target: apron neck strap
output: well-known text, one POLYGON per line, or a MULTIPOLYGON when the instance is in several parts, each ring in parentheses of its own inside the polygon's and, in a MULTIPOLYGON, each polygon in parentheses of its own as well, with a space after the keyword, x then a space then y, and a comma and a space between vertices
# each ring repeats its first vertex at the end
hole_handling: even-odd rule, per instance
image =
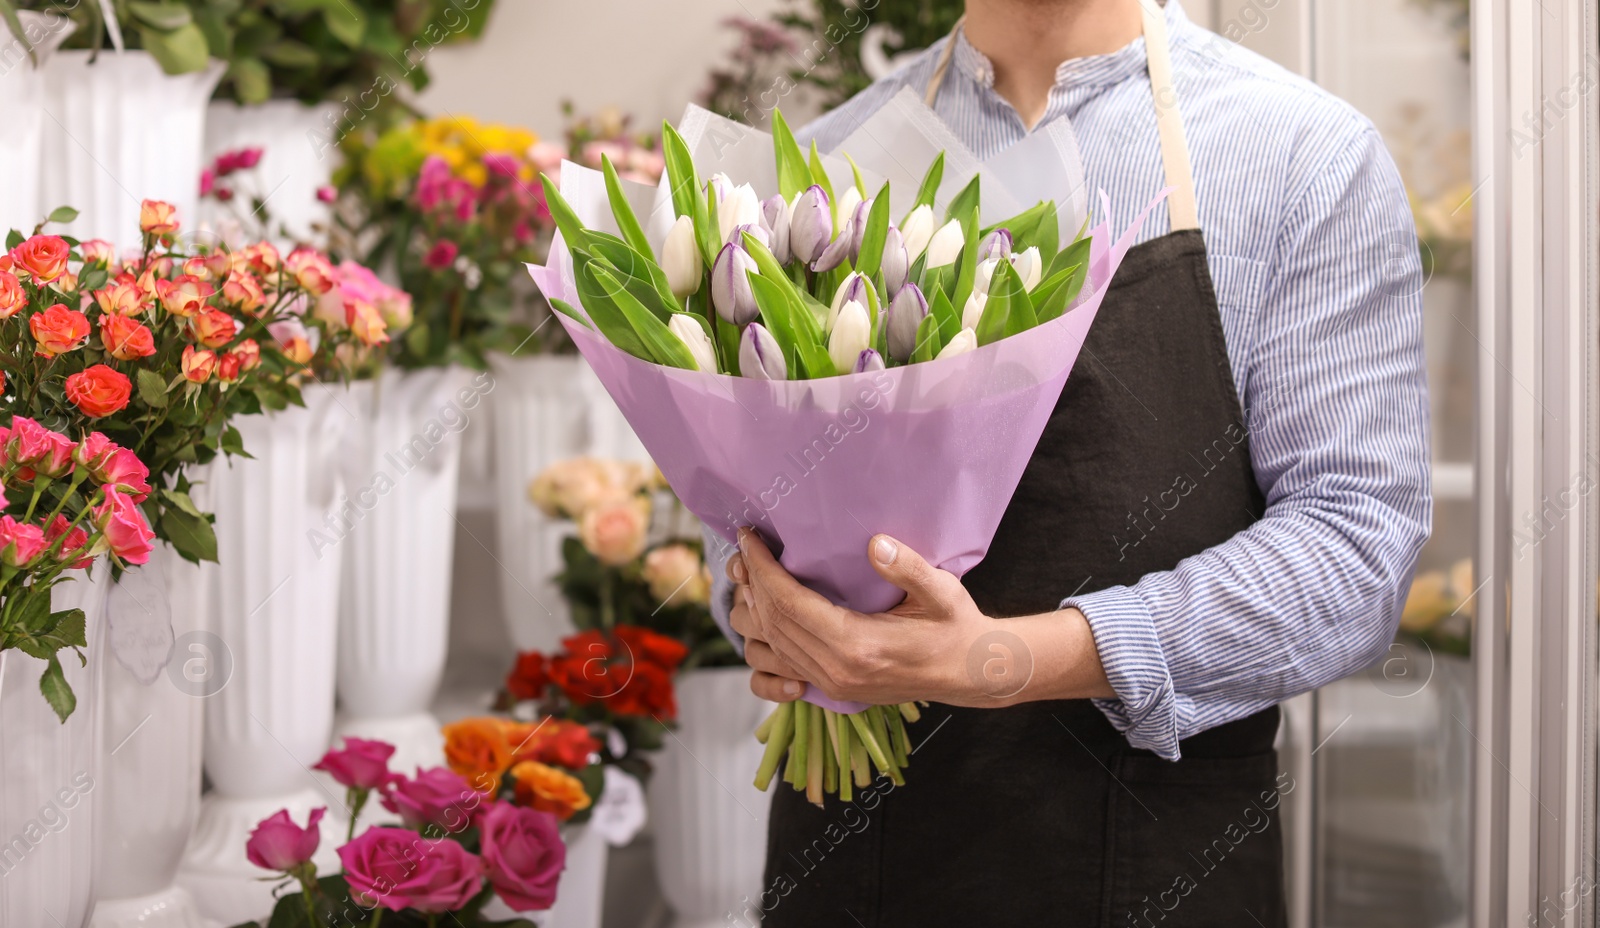
MULTIPOLYGON (((1168 201, 1171 231, 1199 229, 1198 212, 1190 157, 1172 74, 1170 47, 1163 7, 1140 3, 1149 73, 1166 180, 1173 189, 1168 201)), ((965 20, 964 16, 957 21, 942 50, 924 95, 925 103, 932 109, 949 68, 957 41, 965 20)))

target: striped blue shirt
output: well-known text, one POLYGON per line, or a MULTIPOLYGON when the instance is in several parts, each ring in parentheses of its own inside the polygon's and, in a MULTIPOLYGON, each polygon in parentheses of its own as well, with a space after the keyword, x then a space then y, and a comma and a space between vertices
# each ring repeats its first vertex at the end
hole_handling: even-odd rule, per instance
MULTIPOLYGON (((1180 740, 1348 675, 1386 654, 1431 519, 1428 420, 1422 339, 1422 272, 1407 195, 1391 158, 1371 122, 1323 89, 1189 21, 1177 0, 1166 3, 1176 89, 1191 151, 1199 211, 1231 366, 1247 420, 1254 471, 1268 502, 1265 517, 1234 538, 1134 584, 1063 599, 1086 615, 1116 699, 1096 702, 1131 744, 1177 760, 1180 740)), ((1062 63, 1042 121, 1070 118, 1080 144, 1089 190, 1105 190, 1124 223, 1165 184, 1143 38, 1116 52, 1062 63)), ((1003 150, 1028 132, 1017 112, 994 91, 992 64, 960 35, 934 109, 981 160, 1003 150)), ((944 41, 799 133, 831 151, 904 85, 923 93, 944 41)), ((1164 205, 1146 223, 1140 237, 1155 238, 1170 230, 1164 205)))

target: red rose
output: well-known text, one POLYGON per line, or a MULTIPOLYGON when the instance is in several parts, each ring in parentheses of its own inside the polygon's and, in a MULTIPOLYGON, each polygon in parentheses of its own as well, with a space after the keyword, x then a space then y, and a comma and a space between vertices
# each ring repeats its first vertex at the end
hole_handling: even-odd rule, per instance
POLYGON ((70 309, 63 304, 55 304, 44 311, 36 314, 29 319, 30 330, 37 344, 36 355, 49 358, 77 349, 83 345, 90 333, 88 319, 83 313, 70 309))
POLYGON ((100 334, 102 343, 107 352, 119 360, 130 361, 155 354, 155 348, 151 331, 135 319, 128 316, 108 314, 100 316, 100 334))
POLYGON ((69 376, 65 380, 65 396, 90 418, 100 418, 118 412, 127 406, 131 393, 131 383, 125 375, 103 364, 97 364, 69 376))
POLYGON ((631 653, 633 660, 649 662, 669 671, 675 670, 687 656, 688 648, 677 640, 638 626, 620 625, 615 630, 614 635, 631 653))
POLYGON ((581 770, 589 764, 590 757, 600 751, 602 745, 590 732, 588 728, 580 723, 563 720, 551 720, 538 742, 535 759, 543 763, 576 771, 581 770))
POLYGON ((545 656, 538 651, 519 652, 516 662, 505 683, 506 690, 518 700, 535 700, 541 698, 549 681, 545 656))
POLYGON ((609 703, 611 710, 619 714, 653 717, 663 721, 672 721, 676 715, 675 693, 670 672, 654 664, 636 660, 631 666, 622 689, 609 703))
POLYGON ((60 278, 67 270, 70 247, 62 237, 50 235, 35 235, 13 248, 10 254, 14 268, 26 273, 39 285, 48 284, 60 278))

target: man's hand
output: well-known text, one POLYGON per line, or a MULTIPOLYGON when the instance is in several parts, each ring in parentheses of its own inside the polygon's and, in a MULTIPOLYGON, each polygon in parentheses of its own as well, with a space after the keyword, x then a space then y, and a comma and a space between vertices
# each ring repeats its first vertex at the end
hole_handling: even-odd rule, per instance
POLYGON ((906 600, 888 612, 870 615, 835 606, 796 581, 776 560, 756 533, 741 529, 740 550, 726 566, 735 587, 731 624, 746 640, 745 658, 753 669, 752 691, 772 701, 794 701, 809 682, 831 698, 883 705, 922 699, 960 706, 995 707, 1042 699, 1114 695, 1102 671, 1086 619, 1076 609, 1001 621, 984 616, 955 575, 933 568, 918 553, 882 534, 869 541, 867 557, 880 576, 906 592, 906 600))

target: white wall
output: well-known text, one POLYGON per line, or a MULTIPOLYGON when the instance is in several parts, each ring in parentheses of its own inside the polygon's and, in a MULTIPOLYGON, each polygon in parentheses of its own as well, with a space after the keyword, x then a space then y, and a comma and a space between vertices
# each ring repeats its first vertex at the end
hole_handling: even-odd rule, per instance
POLYGON ((696 98, 704 85, 706 74, 737 42, 736 32, 721 25, 723 18, 739 15, 762 19, 780 6, 779 0, 498 0, 483 41, 433 50, 429 62, 434 81, 418 101, 430 113, 449 112, 523 125, 549 137, 561 133, 560 100, 570 97, 581 114, 614 104, 637 117, 636 126, 650 126, 665 118, 677 121, 686 103, 696 98))

